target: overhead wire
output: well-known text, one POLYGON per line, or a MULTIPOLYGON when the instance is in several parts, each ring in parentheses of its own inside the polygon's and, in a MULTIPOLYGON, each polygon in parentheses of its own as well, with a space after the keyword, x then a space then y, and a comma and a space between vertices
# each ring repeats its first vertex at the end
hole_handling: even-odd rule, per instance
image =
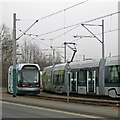
POLYGON ((80 27, 78 26, 80 25, 76 26, 69 30, 51 39, 53 39, 54 40, 62 36, 75 29, 78 27, 80 27))
MULTIPOLYGON (((112 29, 111 31, 111 29, 107 31, 104 32, 104 34, 117 31, 120 30, 120 28, 116 28, 118 29, 112 29)), ((71 42, 77 41, 78 40, 82 38, 82 37, 79 38, 72 41, 71 42)), ((103 33, 97 33, 99 34, 94 34, 97 35, 101 35, 103 33)), ((90 37, 95 38, 91 36, 86 37, 88 36, 84 37, 85 38, 86 38, 90 37)))
MULTIPOLYGON (((53 42, 53 40, 54 40, 62 36, 75 29, 78 27, 80 27, 78 26, 80 25, 76 26, 69 30, 53 38, 49 39, 50 40, 53 42)), ((24 34, 30 36, 35 36, 37 39, 38 35, 28 34, 24 34)), ((22 30, 18 30, 21 32, 22 32, 22 30)), ((52 42, 51 45, 52 47, 52 42)))
POLYGON ((78 3, 65 9, 63 10, 65 11, 72 8, 84 3, 85 3, 90 0, 85 0, 85 1, 78 3))
MULTIPOLYGON (((60 35, 53 38, 54 39, 55 39, 64 35, 76 28, 80 25, 86 23, 94 21, 101 19, 106 18, 110 16, 112 16, 120 13, 120 11, 118 11, 113 13, 112 13, 102 16, 92 19, 85 21, 86 22, 81 22, 67 26, 65 26, 61 28, 47 32, 39 35, 35 34, 37 35, 33 34, 27 34, 25 35, 31 36, 35 36, 36 38, 42 36, 50 34, 56 32, 60 31, 64 29, 69 29, 67 28, 75 27, 67 31, 62 34, 60 34, 60 35)), ((65 9, 59 11, 51 14, 42 18, 38 19, 39 20, 37 21, 42 20, 51 16, 55 15, 59 13, 67 10, 79 5, 88 1, 89 0, 85 0, 87 1, 84 1, 80 3, 76 4, 65 9)), ((118 29, 116 29, 104 32, 105 33, 107 33, 115 31, 120 29, 119 27, 118 29)), ((99 34, 101 34, 100 32, 99 34)))
MULTIPOLYGON (((46 46, 51 48, 52 50, 53 48, 53 47, 46 44, 42 42, 38 39, 40 43, 46 46)), ((26 34, 27 33, 23 34, 28 36, 33 39, 30 39, 33 40, 35 40, 37 37, 36 36, 33 38, 31 36, 26 34)), ((58 54, 63 58, 64 58, 61 54, 54 49, 57 54, 58 54)), ((22 32, 21 29, 20 32, 22 32)), ((38 41, 37 40, 37 42, 38 42, 38 41)))
MULTIPOLYGON (((107 31, 103 32, 106 34, 107 33, 114 32, 120 30, 120 28, 115 28, 117 29, 112 29, 111 31, 111 29, 107 31)), ((99 34, 95 34, 97 35, 101 35, 103 33, 97 33, 99 34)))
POLYGON ((120 11, 119 11, 112 13, 102 16, 88 20, 88 21, 83 22, 83 24, 94 21, 108 17, 115 15, 120 13, 120 11))
MULTIPOLYGON (((37 23, 39 21, 52 16, 62 12, 64 12, 70 9, 79 5, 87 2, 88 1, 90 0, 86 0, 82 2, 81 2, 66 8, 51 14, 36 20, 24 33, 17 38, 17 40, 21 38, 32 26, 33 28, 33 24, 34 26, 36 22, 37 23)), ((17 19, 19 21, 22 19, 17 19)), ((32 33, 31 35, 33 35, 32 33)), ((36 34, 36 36, 37 36, 37 35, 36 34)))
POLYGON ((64 27, 54 30, 44 33, 40 34, 41 35, 36 35, 32 34, 30 35, 38 36, 38 37, 50 34, 56 32, 60 31, 64 29, 65 29, 76 26, 90 22, 94 21, 108 17, 115 15, 120 13, 120 11, 112 13, 102 16, 92 19, 91 19, 87 21, 74 24, 64 27))
MULTIPOLYGON (((37 35, 33 34, 29 34, 27 35, 34 36, 38 37, 50 34, 56 32, 61 31, 61 30, 76 26, 77 28, 77 26, 82 24, 85 23, 91 22, 96 20, 104 18, 115 15, 116 14, 120 13, 120 11, 116 12, 102 16, 92 19, 88 20, 89 21, 82 22, 68 26, 65 26, 61 28, 51 31, 38 35, 36 34, 37 35)), ((85 0, 87 1, 84 1, 74 5, 67 8, 54 13, 44 17, 37 20, 36 20, 38 23, 38 20, 41 20, 54 15, 59 13, 70 9, 83 3, 87 2, 89 0, 85 0)), ((62 36, 62 34, 58 36, 58 37, 61 36, 62 36)), ((65 34, 67 33, 69 32, 65 32, 65 34)), ((24 36, 25 31, 23 34, 24 36)), ((35 23, 36 23, 36 22, 35 21, 35 23)), ((64 35, 64 34, 63 33, 63 35, 64 35)), ((56 37, 56 38, 57 38, 57 37, 56 37)))
MULTIPOLYGON (((42 36, 56 32, 60 31, 61 30, 66 29, 71 27, 76 26, 75 28, 77 28, 77 26, 79 26, 81 24, 90 22, 100 19, 115 15, 116 14, 120 13, 120 11, 116 12, 102 16, 89 20, 88 21, 82 22, 68 26, 65 27, 65 26, 62 28, 57 29, 52 31, 47 32, 40 35, 29 34, 27 35, 39 37, 42 36)), ((44 17, 37 20, 35 22, 32 26, 40 20, 41 20, 54 15, 64 11, 65 13, 65 11, 77 6, 86 2, 90 0, 86 0, 84 1, 79 3, 64 9, 57 12, 56 12, 44 17)), ((55 39, 67 33, 72 30, 73 29, 69 30, 66 32, 65 32, 62 34, 54 38, 55 39)), ((25 32, 19 37, 18 38, 18 39, 25 34, 25 32)), ((26 30, 27 32, 31 27, 31 26, 26 30)))
POLYGON ((37 19, 30 27, 25 30, 25 32, 22 32, 24 33, 17 38, 15 39, 18 40, 19 39, 29 30, 39 21, 37 19))
MULTIPOLYGON (((39 21, 47 18, 55 15, 68 10, 75 7, 87 2, 87 1, 91 1, 90 0, 86 0, 81 2, 66 8, 61 10, 48 15, 41 18, 37 19, 39 21)), ((26 20, 24 19, 19 19, 19 21, 22 20, 26 20)), ((27 20, 29 20, 28 18, 27 20)))
MULTIPOLYGON (((24 35, 26 35, 30 37, 30 39, 31 37, 33 41, 34 40, 39 37, 36 36, 34 38, 30 36, 32 35, 29 35, 23 32, 22 30, 18 29, 20 32, 24 33, 24 35)), ((46 44, 41 42, 40 40, 40 43, 44 45, 49 47, 50 46, 46 44)), ((38 38, 38 40, 39 40, 39 39, 38 38)))
MULTIPOLYGON (((78 27, 80 27, 78 26, 80 25, 76 26, 73 28, 69 30, 64 33, 57 36, 51 39, 52 41, 52 39, 56 39, 64 35, 65 34, 66 34, 71 31, 78 27)), ((115 28, 117 29, 112 29, 111 31, 111 29, 107 31, 104 32, 104 34, 117 31, 120 30, 120 28, 115 28)), ((44 43, 40 42, 40 43, 45 45, 49 47, 50 47, 50 46, 44 43)), ((76 41, 82 38, 79 38, 70 42, 76 41)), ((26 34, 27 36, 31 36, 33 34, 26 34)), ((37 36, 35 35, 34 34, 35 38, 33 39, 38 38, 38 34, 37 36)), ((94 34, 97 35, 101 35, 103 33, 97 33, 99 34, 94 34)), ((22 32, 21 29, 20 32, 22 32)))
MULTIPOLYGON (((94 19, 89 20, 84 22, 78 23, 74 25, 72 25, 65 27, 65 26, 62 28, 52 31, 39 35, 29 34, 27 34, 25 35, 39 37, 45 35, 55 32, 65 29, 75 26, 75 27, 65 32, 64 33, 57 36, 51 39, 55 39, 64 35, 65 34, 66 34, 76 28, 80 26, 78 25, 82 25, 80 24, 90 22, 92 21, 104 18, 115 15, 116 14, 120 13, 120 11, 116 12, 102 16, 98 17, 94 19)), ((103 33, 108 33, 113 32, 119 30, 120 30, 120 28, 116 28, 118 29, 108 30, 110 31, 106 31, 103 33)), ((101 33, 97 33, 99 34, 95 34, 98 35, 103 34, 101 33)), ((22 32, 22 30, 18 30, 21 32, 22 32)))

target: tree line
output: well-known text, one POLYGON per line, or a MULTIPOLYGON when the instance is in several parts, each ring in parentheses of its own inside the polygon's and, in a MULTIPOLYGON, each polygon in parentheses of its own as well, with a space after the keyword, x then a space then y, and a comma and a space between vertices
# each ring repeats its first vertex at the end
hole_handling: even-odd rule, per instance
MULTIPOLYGON (((31 42, 29 38, 23 38, 23 42, 22 43, 18 42, 20 43, 17 42, 16 47, 17 51, 16 49, 16 61, 18 64, 21 63, 34 63, 39 64, 39 65, 41 69, 42 71, 44 67, 51 65, 54 63, 54 64, 61 63, 61 59, 58 53, 57 55, 56 53, 55 58, 54 58, 52 53, 48 53, 48 55, 45 54, 39 46, 31 42)), ((9 66, 12 65, 13 61, 13 54, 12 37, 12 31, 10 31, 10 30, 7 26, 3 25, 0 28, 1 33, 0 34, 0 44, 2 49, 1 50, 2 55, 0 56, 2 60, 2 63, 0 67, 2 67, 2 86, 7 86, 7 82, 8 70, 9 66)))

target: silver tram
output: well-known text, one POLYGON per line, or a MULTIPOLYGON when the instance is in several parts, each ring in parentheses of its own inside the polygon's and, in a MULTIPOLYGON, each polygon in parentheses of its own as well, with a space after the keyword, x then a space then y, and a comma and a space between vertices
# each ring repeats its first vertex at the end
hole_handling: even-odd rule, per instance
MULTIPOLYGON (((41 83, 40 80, 40 68, 38 64, 25 63, 23 64, 16 64, 16 80, 17 78, 16 85, 16 93, 19 94, 32 94, 37 95, 40 91, 41 84, 39 83, 41 83)), ((8 85, 7 89, 9 93, 13 94, 13 66, 11 65, 8 70, 8 85)))
POLYGON ((68 74, 68 70, 67 63, 59 64, 52 66, 51 66, 44 68, 43 73, 42 79, 43 85, 43 90, 47 91, 51 91, 59 93, 67 93, 67 89, 68 85, 69 85, 69 91, 73 93, 84 94, 92 94, 99 95, 100 93, 100 89, 104 89, 104 95, 114 97, 119 97, 120 95, 120 56, 118 57, 114 57, 106 58, 105 65, 105 75, 104 84, 104 88, 101 88, 100 83, 101 83, 100 79, 102 70, 100 69, 102 65, 100 62, 100 59, 96 60, 90 60, 71 62, 69 65, 69 76, 68 74), (69 84, 68 83, 67 79, 68 81, 69 79, 69 84))

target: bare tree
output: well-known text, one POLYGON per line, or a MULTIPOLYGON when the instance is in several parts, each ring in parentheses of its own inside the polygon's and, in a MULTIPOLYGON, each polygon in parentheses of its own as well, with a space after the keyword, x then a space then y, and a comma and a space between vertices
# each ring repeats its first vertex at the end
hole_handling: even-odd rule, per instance
POLYGON ((40 48, 31 43, 26 40, 25 40, 23 44, 21 46, 21 51, 20 49, 21 53, 21 60, 20 58, 19 62, 24 62, 25 63, 29 62, 30 63, 38 63, 40 61, 39 58, 40 57, 42 56, 42 52, 41 52, 40 48))
POLYGON ((32 63, 36 63, 40 65, 41 69, 42 69, 47 66, 52 65, 54 63, 60 63, 61 61, 60 56, 57 55, 56 59, 54 60, 52 55, 50 54, 49 53, 46 57, 46 54, 43 53, 39 47, 39 46, 36 45, 32 43, 28 42, 25 40, 23 44, 21 46, 21 55, 22 53, 21 58, 19 61, 19 62, 26 63, 27 62, 32 63))
POLYGON ((7 85, 7 78, 8 68, 12 63, 12 58, 13 54, 12 56, 12 49, 13 51, 12 46, 12 38, 11 40, 12 35, 11 32, 7 26, 3 25, 0 27, 1 31, 0 29, 1 33, 0 32, 1 36, 0 39, 2 50, 2 86, 6 87, 7 85))
POLYGON ((12 36, 10 32, 9 28, 7 28, 4 24, 1 29, 2 29, 3 33, 2 42, 2 63, 6 63, 11 64, 12 62, 12 49, 13 51, 12 46, 12 39, 11 38, 12 36))
POLYGON ((24 42, 25 43, 21 45, 21 51, 20 49, 21 53, 21 57, 20 62, 26 63, 27 62, 31 62, 28 56, 29 49, 28 45, 29 46, 27 43, 26 39, 24 42))
POLYGON ((57 53, 56 52, 55 64, 60 63, 61 63, 61 58, 59 54, 57 53))

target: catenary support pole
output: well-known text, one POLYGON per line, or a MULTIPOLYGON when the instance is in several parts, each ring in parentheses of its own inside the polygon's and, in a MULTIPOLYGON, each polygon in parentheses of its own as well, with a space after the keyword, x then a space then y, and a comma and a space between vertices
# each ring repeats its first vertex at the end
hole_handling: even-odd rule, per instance
POLYGON ((16 97, 16 13, 14 13, 13 16, 13 97, 16 97))
POLYGON ((104 59, 104 20, 102 20, 102 59, 104 59))
POLYGON ((66 64, 66 42, 64 42, 64 61, 66 64))
POLYGON ((100 72, 99 77, 99 95, 104 95, 105 93, 105 64, 106 60, 105 57, 104 53, 105 55, 104 50, 104 20, 102 20, 102 25, 87 24, 82 24, 82 25, 86 30, 87 28, 87 32, 88 30, 93 36, 95 38, 102 44, 102 57, 99 64, 99 74, 100 72), (98 26, 102 27, 102 40, 101 40, 90 30, 85 26, 98 26))

